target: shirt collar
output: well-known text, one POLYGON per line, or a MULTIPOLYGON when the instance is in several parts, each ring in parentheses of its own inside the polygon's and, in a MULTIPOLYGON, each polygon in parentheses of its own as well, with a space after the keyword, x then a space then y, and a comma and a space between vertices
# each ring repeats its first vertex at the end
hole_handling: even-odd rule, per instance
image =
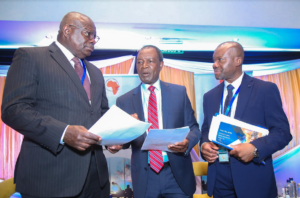
MULTIPOLYGON (((160 79, 159 79, 151 86, 154 86, 156 90, 157 89, 159 92, 161 88, 160 85, 160 79)), ((144 91, 148 90, 148 88, 152 85, 143 83, 142 84, 141 86, 144 91)))
POLYGON ((235 90, 241 85, 244 74, 244 71, 241 76, 233 82, 231 83, 227 82, 226 80, 224 81, 225 85, 225 89, 230 83, 234 88, 235 90))
POLYGON ((74 57, 74 56, 70 51, 57 41, 55 41, 56 44, 60 49, 69 61, 71 61, 74 57))

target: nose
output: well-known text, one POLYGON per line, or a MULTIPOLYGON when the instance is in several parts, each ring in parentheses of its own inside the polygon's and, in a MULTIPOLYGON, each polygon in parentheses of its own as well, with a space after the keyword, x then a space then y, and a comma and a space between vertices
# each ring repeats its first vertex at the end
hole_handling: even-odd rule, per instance
POLYGON ((95 38, 91 38, 90 41, 94 46, 96 43, 95 38))
POLYGON ((142 65, 142 68, 147 68, 148 66, 147 61, 144 61, 142 65))
POLYGON ((214 61, 213 66, 213 68, 218 67, 219 67, 218 61, 216 61, 218 60, 214 61))

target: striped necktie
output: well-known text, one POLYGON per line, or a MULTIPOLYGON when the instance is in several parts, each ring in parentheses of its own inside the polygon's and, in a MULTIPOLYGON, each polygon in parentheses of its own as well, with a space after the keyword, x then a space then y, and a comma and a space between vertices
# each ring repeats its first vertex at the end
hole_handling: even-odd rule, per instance
MULTIPOLYGON (((153 124, 150 127, 150 129, 159 129, 158 118, 157 104, 156 95, 154 91, 155 87, 150 85, 149 90, 151 93, 149 98, 148 111, 148 122, 153 124)), ((150 167, 157 173, 159 173, 163 166, 164 165, 163 160, 162 151, 158 150, 149 150, 150 167)))

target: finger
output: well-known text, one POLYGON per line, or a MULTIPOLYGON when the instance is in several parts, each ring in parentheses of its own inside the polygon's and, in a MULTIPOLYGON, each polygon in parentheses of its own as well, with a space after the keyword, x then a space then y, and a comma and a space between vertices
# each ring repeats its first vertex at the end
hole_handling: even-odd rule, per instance
POLYGON ((112 154, 116 153, 116 151, 108 148, 108 151, 112 153, 112 154))
POLYGON ((212 149, 206 149, 204 152, 208 154, 211 154, 218 155, 219 152, 218 151, 211 148, 212 149))
POLYGON ((238 154, 237 150, 234 149, 230 151, 230 155, 237 156, 238 154))
POLYGON ((170 147, 180 149, 186 148, 186 145, 173 145, 170 147))
POLYGON ((176 142, 175 145, 178 146, 185 146, 183 147, 187 146, 187 143, 185 142, 176 142))
POLYGON ((88 139, 89 139, 93 140, 97 142, 101 140, 101 137, 92 133, 88 132, 86 132, 82 134, 83 136, 84 137, 88 139))
POLYGON ((210 145, 212 149, 217 150, 220 148, 215 144, 214 144, 212 141, 210 145))
POLYGON ((85 151, 88 147, 85 145, 77 145, 79 146, 75 147, 77 150, 81 151, 85 151))
POLYGON ((139 120, 138 116, 135 112, 134 114, 131 114, 131 116, 138 120, 139 120))

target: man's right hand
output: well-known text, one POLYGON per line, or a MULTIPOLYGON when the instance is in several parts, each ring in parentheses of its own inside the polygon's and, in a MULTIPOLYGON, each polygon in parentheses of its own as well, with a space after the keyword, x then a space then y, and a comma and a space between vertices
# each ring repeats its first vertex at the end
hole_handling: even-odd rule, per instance
POLYGON ((207 142, 202 144, 201 149, 202 154, 206 161, 208 161, 210 163, 214 163, 215 161, 218 157, 218 148, 219 150, 218 146, 217 146, 212 142, 207 142))
POLYGON ((81 126, 73 125, 69 125, 66 130, 63 141, 70 146, 71 146, 80 151, 83 151, 90 147, 90 146, 95 144, 102 139, 101 138, 101 137, 89 132, 88 131, 85 127, 81 126))

